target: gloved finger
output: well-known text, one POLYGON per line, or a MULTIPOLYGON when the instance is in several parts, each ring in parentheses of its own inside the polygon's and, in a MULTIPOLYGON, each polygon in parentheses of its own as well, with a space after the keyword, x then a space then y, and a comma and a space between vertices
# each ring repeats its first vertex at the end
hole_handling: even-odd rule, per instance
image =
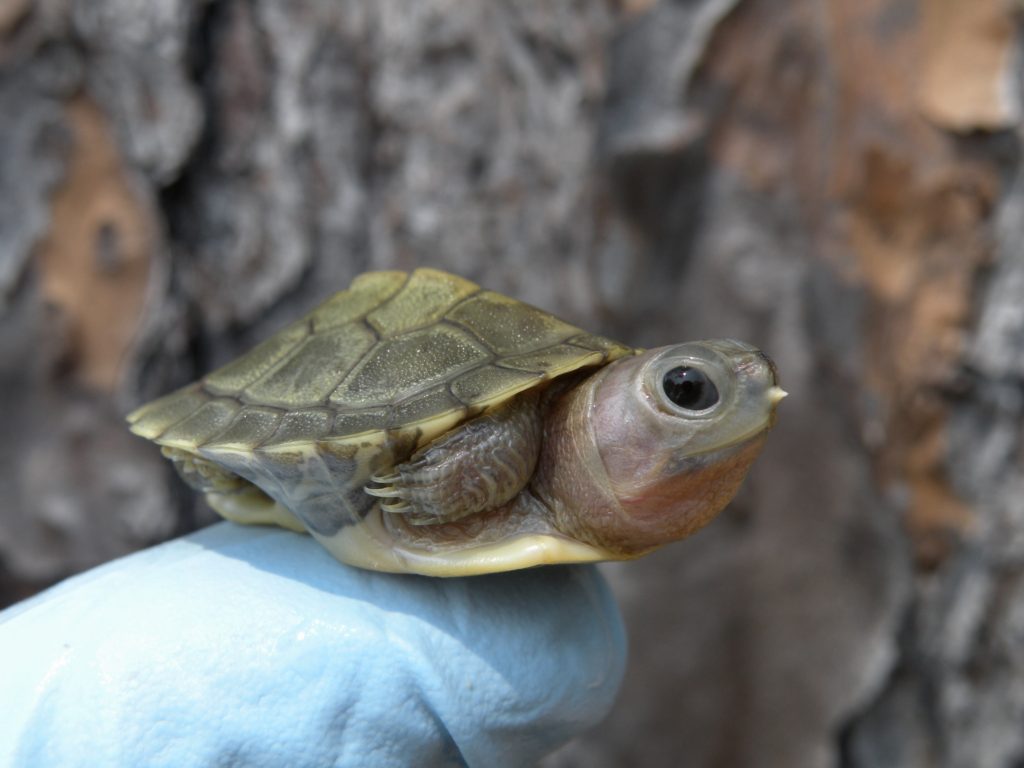
POLYGON ((484 577, 443 579, 366 572, 336 563, 311 538, 269 528, 247 528, 226 523, 92 570, 1 614, 0 763, 35 765, 433 765, 437 764, 526 765, 600 720, 609 710, 624 671, 625 641, 619 613, 600 575, 590 566, 550 567, 484 577))

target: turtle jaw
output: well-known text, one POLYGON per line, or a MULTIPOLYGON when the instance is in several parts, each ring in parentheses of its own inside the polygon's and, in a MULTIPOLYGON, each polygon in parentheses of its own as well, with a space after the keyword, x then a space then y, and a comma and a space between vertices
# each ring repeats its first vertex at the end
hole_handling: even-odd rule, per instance
POLYGON ((634 492, 620 491, 619 502, 625 519, 629 521, 629 539, 642 553, 693 534, 713 520, 733 499, 766 440, 767 431, 761 431, 744 441, 731 444, 718 450, 685 457, 667 457, 658 469, 656 480, 650 479, 634 492))

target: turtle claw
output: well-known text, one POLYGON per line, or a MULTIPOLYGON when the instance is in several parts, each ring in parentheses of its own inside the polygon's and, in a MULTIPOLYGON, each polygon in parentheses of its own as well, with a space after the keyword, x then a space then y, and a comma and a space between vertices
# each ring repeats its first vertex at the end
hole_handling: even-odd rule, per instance
POLYGON ((363 487, 366 493, 381 499, 380 510, 385 513, 401 515, 406 523, 413 525, 425 525, 440 522, 435 516, 424 516, 418 508, 412 504, 408 498, 409 490, 399 485, 402 479, 398 472, 386 475, 382 474, 371 476, 370 483, 363 487))
POLYGON ((401 490, 391 485, 380 487, 376 487, 367 485, 364 489, 367 494, 382 498, 402 498, 402 494, 401 490))
POLYGON ((401 479, 401 475, 397 472, 389 472, 388 474, 380 473, 372 475, 369 482, 364 488, 365 492, 373 496, 386 499, 403 499, 403 493, 399 486, 401 479))
POLYGON ((364 491, 370 495, 382 499, 380 506, 381 511, 392 514, 397 514, 405 516, 411 520, 418 513, 408 499, 408 490, 400 486, 401 475, 397 472, 387 474, 377 474, 372 476, 369 483, 364 487, 364 491))

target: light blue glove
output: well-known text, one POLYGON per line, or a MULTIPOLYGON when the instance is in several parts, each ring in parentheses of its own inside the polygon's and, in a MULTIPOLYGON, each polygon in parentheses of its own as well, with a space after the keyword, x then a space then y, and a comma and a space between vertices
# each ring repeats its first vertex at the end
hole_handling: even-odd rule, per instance
POLYGON ((247 528, 226 523, 108 564, 0 613, 0 766, 325 766, 528 765, 607 714, 623 675, 625 643, 620 616, 603 580, 592 567, 551 567, 476 578, 436 579, 365 572, 336 563, 311 538, 269 528, 247 528))

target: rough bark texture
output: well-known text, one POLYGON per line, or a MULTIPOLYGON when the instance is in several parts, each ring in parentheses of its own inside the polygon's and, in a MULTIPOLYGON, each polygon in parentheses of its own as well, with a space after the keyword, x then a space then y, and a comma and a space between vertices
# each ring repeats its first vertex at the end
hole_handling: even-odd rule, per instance
POLYGON ((710 336, 735 336, 758 344, 775 356, 791 394, 767 449, 731 510, 698 536, 641 561, 607 568, 630 623, 632 661, 619 705, 603 728, 549 758, 549 766, 1015 766, 1024 761, 1024 250, 1024 183, 1018 175, 1021 126, 1017 20, 1002 0, 792 0, 707 0, 606 3, 247 1, 12 0, 0 7, 0 440, 0 600, 10 602, 80 569, 210 521, 213 517, 121 423, 128 408, 224 362, 369 268, 435 265, 553 310, 584 327, 643 346, 710 336))

